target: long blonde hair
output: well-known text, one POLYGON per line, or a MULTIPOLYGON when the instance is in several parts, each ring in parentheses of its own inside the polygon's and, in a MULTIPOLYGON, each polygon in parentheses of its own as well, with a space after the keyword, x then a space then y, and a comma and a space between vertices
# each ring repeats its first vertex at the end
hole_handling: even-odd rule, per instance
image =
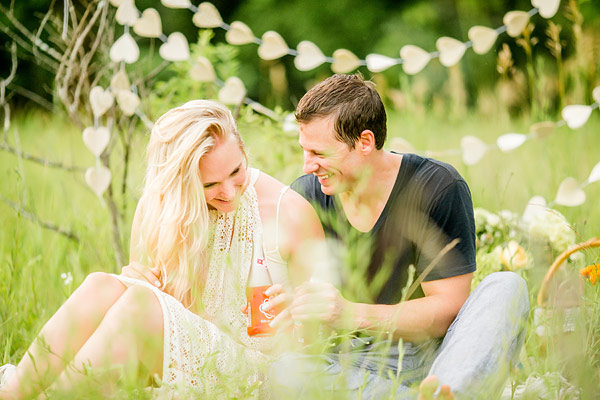
POLYGON ((238 142, 245 158, 243 143, 237 130, 235 122, 228 108, 216 102, 204 100, 194 100, 168 111, 157 120, 152 130, 147 150, 147 166, 144 189, 139 202, 140 221, 137 238, 133 238, 141 261, 152 267, 160 267, 161 279, 166 291, 182 302, 187 307, 194 305, 197 291, 204 283, 200 280, 206 276, 207 257, 206 253, 209 217, 199 165, 201 158, 211 150, 219 140, 233 136, 238 142))

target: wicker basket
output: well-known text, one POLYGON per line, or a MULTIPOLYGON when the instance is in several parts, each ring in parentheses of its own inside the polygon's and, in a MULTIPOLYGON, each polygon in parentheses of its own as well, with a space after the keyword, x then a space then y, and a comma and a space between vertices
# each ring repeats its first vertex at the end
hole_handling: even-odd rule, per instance
POLYGON ((537 297, 537 307, 544 307, 547 299, 548 289, 555 273, 569 256, 579 251, 600 246, 600 238, 593 238, 583 242, 579 243, 572 248, 565 251, 557 257, 545 275, 537 297))

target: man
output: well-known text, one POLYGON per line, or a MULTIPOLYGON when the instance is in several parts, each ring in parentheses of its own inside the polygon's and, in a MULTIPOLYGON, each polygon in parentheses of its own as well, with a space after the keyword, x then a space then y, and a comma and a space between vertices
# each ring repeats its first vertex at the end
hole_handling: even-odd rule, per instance
POLYGON ((447 164, 412 154, 399 154, 383 150, 386 134, 386 113, 380 98, 372 84, 355 75, 334 75, 312 88, 299 102, 296 113, 300 131, 299 143, 304 152, 304 175, 291 185, 312 203, 319 215, 326 233, 354 256, 344 258, 341 291, 332 284, 315 279, 298 287, 293 294, 281 294, 270 303, 274 306, 284 302, 290 304, 272 323, 277 326, 290 317, 297 324, 318 320, 321 324, 338 332, 360 331, 360 335, 347 346, 339 346, 320 356, 287 355, 273 365, 271 381, 282 396, 308 397, 307 388, 320 376, 329 377, 316 383, 338 391, 360 392, 363 398, 379 398, 393 392, 398 397, 416 397, 407 387, 426 377, 421 385, 419 398, 478 398, 498 395, 523 341, 523 327, 528 311, 528 298, 524 281, 514 273, 499 273, 488 276, 469 298, 472 274, 475 269, 475 231, 471 196, 466 183, 454 168, 447 164), (395 388, 392 376, 400 379, 401 385, 395 388), (400 372, 397 361, 403 352, 400 372), (405 343, 397 346, 399 338, 405 343))

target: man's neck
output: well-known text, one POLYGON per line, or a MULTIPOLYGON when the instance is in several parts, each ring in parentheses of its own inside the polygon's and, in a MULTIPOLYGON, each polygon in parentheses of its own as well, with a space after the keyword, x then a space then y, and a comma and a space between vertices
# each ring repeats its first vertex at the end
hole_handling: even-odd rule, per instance
POLYGON ((368 161, 371 161, 363 166, 364 175, 358 178, 350 191, 343 192, 338 195, 347 218, 351 225, 358 230, 363 232, 367 232, 371 230, 377 221, 383 210, 388 200, 396 180, 399 169, 401 164, 402 156, 381 150, 377 153, 368 161))

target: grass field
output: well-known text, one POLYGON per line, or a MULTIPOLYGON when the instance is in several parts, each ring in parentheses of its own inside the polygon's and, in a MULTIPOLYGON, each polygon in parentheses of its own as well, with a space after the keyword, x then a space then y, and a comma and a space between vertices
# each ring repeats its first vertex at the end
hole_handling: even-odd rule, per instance
MULTIPOLYGON (((71 229, 79 235, 78 243, 32 222, 4 202, 0 203, 0 363, 17 363, 41 327, 91 271, 119 272, 111 243, 110 214, 87 187, 81 173, 71 173, 33 163, 0 151, 0 194, 45 221, 71 229)), ((493 149, 475 166, 466 166, 458 155, 441 156, 459 170, 470 186, 475 206, 495 212, 505 209, 521 214, 531 196, 540 195, 552 201, 562 179, 571 176, 581 183, 586 180, 593 166, 600 161, 600 114, 596 109, 585 127, 575 131, 563 126, 547 139, 530 141, 508 154, 493 149)), ((558 254, 550 249, 540 253, 528 248, 536 256, 529 263, 530 269, 523 273, 528 282, 532 307, 525 348, 512 380, 516 386, 541 375, 550 393, 549 398, 577 398, 556 373, 579 390, 579 399, 597 399, 597 383, 600 379, 600 285, 593 286, 588 282, 578 283, 582 293, 576 297, 581 307, 574 332, 564 333, 560 327, 550 324, 545 336, 537 336, 533 320, 533 308, 542 277, 549 264, 558 254)), ((460 149, 460 139, 467 134, 475 136, 492 144, 499 135, 509 132, 527 133, 532 121, 485 118, 474 115, 455 121, 432 117, 423 118, 392 112, 389 117, 389 136, 406 138, 418 151, 460 149)), ((19 132, 21 150, 52 160, 59 160, 68 165, 93 166, 96 160, 82 143, 80 131, 65 122, 62 116, 36 113, 21 113, 14 117, 7 141, 16 146, 15 131, 19 132)), ((251 163, 288 184, 302 172, 302 154, 293 134, 281 133, 280 127, 274 123, 245 119, 240 122, 240 130, 249 149, 251 163)), ((567 219, 576 233, 577 241, 600 235, 600 181, 585 188, 587 201, 579 207, 555 207, 567 219)), ((124 222, 121 231, 123 239, 128 237, 129 225, 142 182, 146 138, 140 135, 134 144, 127 181, 128 195, 115 197, 124 213, 124 222)), ((598 259, 599 251, 587 250, 582 258, 567 266, 567 273, 556 278, 578 277, 578 269, 598 259)), ((113 181, 116 187, 121 187, 120 176, 113 181)), ((121 170, 116 160, 113 171, 121 170)))

